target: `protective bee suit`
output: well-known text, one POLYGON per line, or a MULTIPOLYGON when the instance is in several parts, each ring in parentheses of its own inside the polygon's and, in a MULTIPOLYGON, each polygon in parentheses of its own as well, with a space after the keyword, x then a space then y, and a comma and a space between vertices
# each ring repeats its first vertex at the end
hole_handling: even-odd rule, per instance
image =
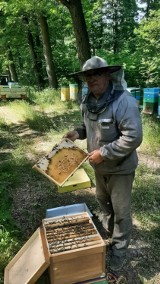
POLYGON ((132 228, 131 207, 131 196, 132 186, 138 161, 136 149, 142 143, 142 127, 141 118, 136 99, 132 97, 130 93, 126 90, 127 85, 124 79, 124 72, 122 66, 116 66, 115 71, 113 66, 108 66, 107 62, 100 58, 95 56, 87 61, 84 65, 80 75, 89 70, 100 70, 110 72, 110 78, 108 87, 98 98, 94 96, 92 92, 88 93, 81 103, 81 108, 83 123, 74 129, 78 134, 78 139, 87 139, 87 148, 89 153, 99 148, 103 161, 97 164, 91 163, 95 173, 96 187, 96 197, 103 212, 103 225, 106 230, 112 237, 112 255, 110 265, 111 269, 116 271, 121 269, 124 258, 125 258, 130 241, 132 228), (98 61, 100 67, 95 63, 98 61))

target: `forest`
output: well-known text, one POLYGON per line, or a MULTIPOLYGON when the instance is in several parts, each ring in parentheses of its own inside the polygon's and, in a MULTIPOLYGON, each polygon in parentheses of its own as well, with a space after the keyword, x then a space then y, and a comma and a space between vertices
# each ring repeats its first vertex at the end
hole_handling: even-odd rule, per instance
MULTIPOLYGON (((81 117, 79 107, 79 102, 73 100, 64 101, 60 99, 61 88, 64 84, 79 83, 70 74, 80 70, 85 61, 92 56, 96 55, 104 58, 110 64, 123 66, 128 87, 147 88, 155 88, 159 91, 160 83, 160 0, 154 0, 26 0, 2 0, 0 4, 0 75, 9 75, 10 83, 17 82, 23 88, 27 90, 27 99, 3 99, 0 103, 0 284, 4 283, 10 269, 6 268, 39 227, 46 216, 46 209, 80 203, 86 203, 89 209, 93 214, 93 219, 99 232, 103 236, 100 211, 95 196, 95 183, 93 170, 87 162, 83 165, 92 183, 91 188, 86 188, 69 192, 59 193, 57 186, 43 175, 33 169, 34 165, 59 142, 68 130, 79 124, 81 117)), ((132 196, 133 232, 127 258, 127 264, 118 276, 117 284, 160 284, 159 260, 160 250, 160 216, 159 212, 160 196, 160 129, 159 116, 146 114, 141 112, 143 127, 143 142, 138 151, 139 163, 136 173, 132 196)), ((48 268, 36 275, 35 284, 51 284, 48 268)), ((86 141, 76 141, 77 145, 86 151, 86 141)), ((28 258, 23 268, 27 271, 26 266, 29 262, 28 258)), ((24 280, 20 282, 15 284, 24 284, 24 280)), ((34 264, 33 269, 33 274, 35 278, 34 264)), ((106 273, 108 273, 108 268, 106 264, 106 273)))
POLYGON ((120 64, 124 66, 128 86, 142 87, 155 87, 160 85, 160 12, 160 2, 157 0, 107 0, 42 0, 38 1, 32 0, 7 0, 5 1, 0 1, 0 34, 1 38, 0 45, 0 74, 8 74, 11 81, 18 82, 22 85, 27 86, 32 86, 37 89, 53 88, 57 89, 64 83, 72 81, 69 74, 80 69, 83 63, 92 56, 97 55, 103 57, 110 64, 120 64))

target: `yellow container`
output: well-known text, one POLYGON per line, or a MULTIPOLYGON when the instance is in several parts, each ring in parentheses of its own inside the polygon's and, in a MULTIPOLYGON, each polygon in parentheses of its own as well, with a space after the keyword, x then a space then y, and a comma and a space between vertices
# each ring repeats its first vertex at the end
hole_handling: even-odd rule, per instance
POLYGON ((61 101, 68 101, 70 99, 69 86, 62 86, 61 89, 61 101))
POLYGON ((77 99, 78 91, 78 84, 71 84, 69 85, 70 91, 70 100, 76 100, 77 99))
POLYGON ((77 169, 77 170, 62 186, 58 186, 58 192, 60 193, 74 191, 80 189, 91 188, 91 183, 90 179, 87 174, 83 168, 79 169, 77 169))

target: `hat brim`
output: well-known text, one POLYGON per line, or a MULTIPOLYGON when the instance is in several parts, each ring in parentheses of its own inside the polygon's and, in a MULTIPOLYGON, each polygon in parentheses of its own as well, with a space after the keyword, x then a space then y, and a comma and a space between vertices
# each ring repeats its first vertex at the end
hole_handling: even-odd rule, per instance
POLYGON ((69 74, 71 76, 82 76, 89 72, 95 70, 93 71, 99 70, 108 71, 106 72, 113 73, 121 69, 123 67, 119 65, 120 66, 108 66, 96 68, 89 69, 84 71, 81 71, 69 74))

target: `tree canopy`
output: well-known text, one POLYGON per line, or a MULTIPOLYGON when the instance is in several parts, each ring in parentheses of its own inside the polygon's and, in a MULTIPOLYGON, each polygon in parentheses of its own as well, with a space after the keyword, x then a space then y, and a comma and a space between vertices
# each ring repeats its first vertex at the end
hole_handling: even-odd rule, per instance
POLYGON ((30 0, 6 0, 0 2, 0 33, 1 37, 0 48, 0 74, 9 74, 11 79, 25 85, 33 86, 39 88, 51 87, 56 89, 68 76, 68 74, 78 70, 85 60, 94 55, 98 55, 103 57, 107 60, 109 64, 122 64, 126 72, 127 79, 129 86, 159 86, 160 70, 160 56, 159 58, 160 41, 159 37, 160 31, 160 5, 158 1, 150 0, 145 0, 137 1, 143 6, 139 6, 135 0, 76 0, 51 0, 47 1, 41 0, 37 2, 30 0))

